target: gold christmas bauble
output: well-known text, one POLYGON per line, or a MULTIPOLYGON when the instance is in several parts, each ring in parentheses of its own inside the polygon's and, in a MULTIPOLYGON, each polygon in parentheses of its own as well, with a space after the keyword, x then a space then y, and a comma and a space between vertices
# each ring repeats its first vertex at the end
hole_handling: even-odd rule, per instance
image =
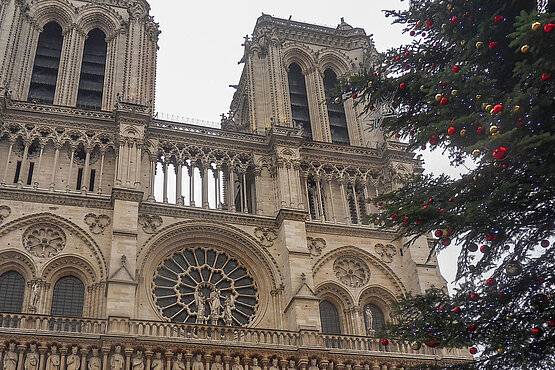
POLYGON ((418 61, 420 63, 422 63, 423 59, 421 58, 419 58, 418 61))
POLYGON ((478 149, 476 149, 472 151, 472 155, 475 157, 478 157, 480 154, 480 150, 478 149))
POLYGON ((489 128, 491 129, 489 129, 491 134, 494 134, 498 132, 498 127, 494 125, 489 128))
POLYGON ((486 104, 485 109, 487 111, 488 111, 492 110, 493 106, 490 104, 486 104))
POLYGON ((368 83, 368 87, 372 87, 373 83, 373 81, 369 81, 368 83))
POLYGON ((435 95, 435 99, 436 101, 440 101, 442 97, 442 94, 439 93, 435 95))
POLYGON ((462 129, 460 132, 461 137, 462 136, 465 136, 466 132, 467 132, 466 129, 462 129))
POLYGON ((420 91, 424 92, 423 91, 425 90, 425 86, 423 85, 420 86, 420 91))
POLYGON ((374 220, 374 224, 378 225, 379 223, 380 225, 381 219, 380 217, 376 217, 374 220))
POLYGON ((496 351, 500 354, 503 354, 504 353, 504 349, 502 348, 500 348, 496 351))
POLYGON ((522 53, 527 53, 529 51, 530 47, 529 45, 523 45, 520 50, 521 50, 522 53))
POLYGON ((441 27, 443 29, 444 29, 448 26, 446 24, 442 24, 441 27))
POLYGON ((341 103, 341 99, 338 97, 336 97, 334 101, 336 104, 340 104, 341 103))
POLYGON ((513 110, 513 113, 516 113, 520 108, 520 106, 518 105, 516 105, 513 110))
POLYGON ((452 4, 448 4, 447 7, 448 10, 451 10, 452 8, 452 4))
POLYGON ((423 54, 425 56, 429 55, 428 54, 428 51, 424 51, 423 54))
POLYGON ((538 30, 541 26, 541 23, 539 22, 535 22, 531 25, 531 29, 534 31, 538 30))
POLYGON ((463 46, 466 44, 466 40, 461 40, 460 44, 463 46))
POLYGON ((481 99, 482 96, 479 94, 477 94, 476 97, 477 100, 481 99))
POLYGON ((475 43, 476 48, 481 48, 483 46, 483 42, 479 41, 477 43, 476 41, 476 45, 475 43))
POLYGON ((451 91, 451 95, 455 96, 455 94, 456 96, 458 91, 455 89, 451 91))

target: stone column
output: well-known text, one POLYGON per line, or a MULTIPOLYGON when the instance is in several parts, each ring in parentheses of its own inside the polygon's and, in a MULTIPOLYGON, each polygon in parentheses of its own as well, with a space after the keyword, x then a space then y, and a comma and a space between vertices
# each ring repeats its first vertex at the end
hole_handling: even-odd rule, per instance
POLYGON ((149 156, 150 163, 149 180, 149 189, 148 194, 147 201, 155 201, 154 193, 155 181, 155 177, 157 161, 157 156, 152 154, 150 155, 149 156))
POLYGON ((33 182, 33 185, 35 189, 37 189, 39 185, 39 182, 37 181, 40 177, 40 175, 42 163, 43 154, 45 145, 43 142, 39 142, 40 148, 39 159, 37 167, 37 169, 35 177, 36 181, 33 182))
MULTIPOLYGON (((125 368, 126 370, 130 370, 131 366, 131 356, 133 352, 133 348, 125 348, 124 353, 125 351, 125 368)), ((148 370, 150 370, 149 368, 148 370)))
MULTIPOLYGON (((48 349, 48 347, 42 346, 38 348, 40 354, 39 361, 39 365, 38 369, 40 370, 44 370, 45 364, 45 356, 48 349)), ((0 363, 1 361, 1 350, 0 352, 0 363)))
POLYGON ((168 351, 164 353, 166 360, 166 366, 165 370, 171 370, 171 361, 173 357, 174 353, 170 351, 168 351))
POLYGON ((348 226, 350 223, 350 215, 345 188, 345 182, 343 178, 339 178, 340 189, 341 193, 343 202, 343 207, 345 214, 345 222, 348 226))
MULTIPOLYGON (((90 156, 91 148, 89 147, 85 147, 85 151, 86 155, 85 156, 85 160, 83 172, 81 185, 81 189, 80 190, 85 192, 88 190, 90 178, 89 180, 89 172, 90 156)), ((94 189, 89 189, 92 190, 94 189)))
POLYGON ((2 180, 2 186, 5 186, 6 184, 6 179, 10 162, 12 152, 13 148, 13 143, 14 145, 15 139, 11 137, 9 139, 10 144, 7 157, 6 158, 6 163, 2 180))
POLYGON ((229 202, 228 206, 230 211, 235 211, 235 172, 233 167, 230 167, 229 170, 229 197, 229 202))
POLYGON ((189 196, 190 200, 189 204, 191 207, 195 207, 195 195, 194 174, 194 169, 195 167, 193 162, 191 161, 189 168, 188 166, 189 178, 189 196))
POLYGON ((332 218, 333 223, 337 223, 337 219, 335 209, 333 192, 333 188, 332 181, 333 183, 333 178, 330 174, 330 176, 326 178, 327 184, 328 184, 328 188, 330 203, 332 218))
POLYGON ((182 186, 182 168, 183 164, 180 158, 176 162, 175 166, 176 178, 176 204, 179 205, 183 205, 182 186))
POLYGON ((186 370, 190 370, 191 368, 191 360, 193 355, 190 353, 186 353, 184 356, 185 360, 186 370))
POLYGON ((65 347, 60 348, 60 370, 65 370, 65 365, 66 357, 68 350, 68 348, 64 346, 65 347))
POLYGON ((163 175, 163 203, 168 203, 168 167, 167 160, 168 159, 164 158, 164 162, 162 163, 163 175))
POLYGON ((205 366, 205 370, 210 370, 210 361, 212 358, 212 356, 208 354, 207 354, 205 355, 204 356, 205 366))
POLYGON ((321 189, 321 180, 320 176, 316 176, 316 182, 318 201, 318 207, 320 215, 320 220, 321 222, 325 222, 325 216, 323 206, 323 199, 321 189))
POLYGON ((141 175, 142 155, 142 148, 141 143, 137 143, 136 146, 136 154, 135 173, 135 177, 134 184, 135 188, 139 189, 141 186, 141 175))
POLYGON ((151 351, 145 351, 144 354, 146 359, 145 370, 151 370, 151 358, 153 354, 153 352, 151 351))
MULTIPOLYGON (((232 361, 232 357, 228 355, 226 355, 223 357, 224 365, 224 370, 230 370, 230 362, 232 361)), ((188 370, 190 369, 185 369, 188 370)))
POLYGON ((52 192, 55 190, 55 182, 57 170, 57 164, 58 162, 60 149, 62 144, 60 143, 55 143, 54 146, 55 146, 55 150, 53 166, 52 168, 51 179, 49 187, 49 191, 52 192))
POLYGON ((19 344, 21 345, 17 345, 17 349, 19 353, 18 352, 18 357, 17 370, 21 370, 23 369, 24 361, 23 363, 24 353, 26 349, 26 345, 19 344))
POLYGON ((80 349, 81 357, 81 370, 87 370, 87 366, 86 368, 87 362, 87 356, 90 350, 83 348, 80 349))
MULTIPOLYGON (((108 368, 108 356, 110 352, 110 347, 108 346, 103 346, 102 349, 103 362, 102 363, 102 370, 107 370, 108 368)), ((86 369, 81 369, 84 370, 86 369)))
MULTIPOLYGON (((98 191, 97 189, 98 194, 102 194, 102 185, 104 166, 104 161, 106 152, 105 148, 101 148, 101 159, 99 176, 98 187, 98 191)), ((92 190, 94 189, 89 189, 92 190)))
POLYGON ((202 194, 202 207, 206 209, 210 208, 209 207, 208 194, 208 168, 209 164, 203 163, 202 164, 200 168, 201 170, 202 190, 201 188, 202 194))
POLYGON ((24 146, 24 150, 21 164, 20 169, 20 171, 16 180, 17 185, 20 187, 23 185, 22 175, 24 173, 27 162, 28 152, 30 144, 29 140, 25 139, 23 142, 24 146))
POLYGON ((68 174, 66 186, 66 191, 67 193, 70 189, 71 180, 72 176, 73 166, 74 158, 76 147, 75 147, 72 145, 70 145, 70 149, 71 153, 68 174))

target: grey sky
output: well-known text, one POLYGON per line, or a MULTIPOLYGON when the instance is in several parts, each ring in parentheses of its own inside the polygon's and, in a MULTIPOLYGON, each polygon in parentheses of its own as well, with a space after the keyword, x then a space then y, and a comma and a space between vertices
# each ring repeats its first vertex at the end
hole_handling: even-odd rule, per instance
MULTIPOLYGON (((342 16, 351 26, 364 28, 368 34, 372 34, 377 50, 382 51, 409 41, 409 37, 401 33, 402 26, 391 24, 391 19, 384 16, 381 9, 397 9, 408 6, 408 1, 392 0, 354 2, 322 0, 290 0, 272 1, 266 0, 196 1, 149 0, 152 12, 161 29, 156 91, 156 112, 211 121, 219 121, 220 114, 228 111, 234 90, 227 85, 238 83, 243 66, 236 63, 241 59, 243 52, 242 42, 245 35, 252 33, 256 20, 262 12, 281 18, 292 16, 293 20, 333 27, 338 25, 342 16)), ((424 153, 425 167, 428 172, 457 174, 459 171, 449 167, 449 161, 438 153, 424 153)), ((453 246, 439 256, 442 272, 448 281, 453 280, 459 248, 453 246)))

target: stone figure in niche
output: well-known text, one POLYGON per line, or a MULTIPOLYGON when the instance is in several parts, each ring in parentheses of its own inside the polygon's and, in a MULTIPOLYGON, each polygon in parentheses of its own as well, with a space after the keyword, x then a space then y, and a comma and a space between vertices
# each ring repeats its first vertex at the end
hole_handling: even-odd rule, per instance
POLYGON ((217 354, 218 355, 215 355, 214 361, 211 366, 210 370, 223 370, 223 365, 221 361, 221 355, 217 354))
POLYGON ((122 370, 124 366, 124 358, 122 354, 121 353, 121 345, 120 347, 119 345, 115 347, 115 352, 111 357, 110 362, 110 366, 111 370, 122 370))
POLYGON ((101 370, 101 360, 99 356, 99 351, 97 348, 93 348, 92 351, 92 355, 90 359, 88 361, 88 370, 101 370))
POLYGON ((280 370, 278 364, 279 366, 279 362, 278 358, 272 358, 271 364, 269 368, 269 370, 280 370))
POLYGON ((138 350, 134 356, 133 356, 131 361, 132 367, 133 370, 144 370, 145 365, 144 364, 144 357, 142 351, 138 350))
POLYGON ((12 343, 9 344, 8 349, 5 353, 4 355, 3 366, 3 370, 16 370, 18 358, 18 354, 15 352, 16 348, 16 344, 12 342, 12 343))
POLYGON ((66 364, 66 370, 79 370, 79 369, 81 365, 79 356, 77 354, 78 350, 78 346, 74 346, 73 348, 72 346, 71 354, 67 357, 66 364))
POLYGON ((252 360, 252 365, 250 367, 251 370, 261 370, 261 368, 258 364, 258 358, 254 357, 252 360))
POLYGON ((201 354, 197 354, 192 364, 192 370, 204 370, 204 365, 202 361, 202 356, 201 354))
POLYGON ((295 360, 291 359, 292 360, 289 360, 287 368, 289 370, 296 370, 296 367, 295 360))
POLYGON ((57 352, 57 346, 53 345, 52 347, 51 345, 51 353, 46 362, 46 370, 58 370, 60 367, 60 356, 57 352))
POLYGON ((319 370, 318 366, 317 365, 317 360, 314 358, 312 358, 309 365, 308 370, 319 370))
POLYGON ((160 352, 156 352, 158 353, 155 353, 155 357, 152 361, 151 366, 151 370, 163 370, 164 366, 163 365, 163 361, 161 357, 161 353, 160 352))
POLYGON ((39 360, 39 356, 37 352, 36 344, 31 344, 30 347, 30 351, 27 355, 24 364, 24 369, 27 370, 37 370, 38 368, 39 360))
POLYGON ((196 322, 198 324, 205 324, 206 320, 205 313, 205 306, 206 298, 205 298, 200 290, 196 290, 194 293, 194 298, 197 309, 197 313, 196 322))
POLYGON ((234 359, 234 363, 232 365, 231 370, 244 370, 244 369, 240 362, 240 357, 238 356, 237 355, 234 359))
POLYGON ((221 310, 222 308, 220 298, 220 292, 217 288, 211 292, 209 297, 208 299, 211 312, 210 313, 211 324, 213 325, 217 325, 217 322, 221 315, 221 310))
POLYGON ((230 326, 231 326, 233 322, 232 311, 235 307, 235 298, 232 294, 228 294, 230 295, 226 296, 223 311, 223 318, 225 325, 230 326))
POLYGON ((172 370, 185 370, 185 365, 182 359, 183 358, 183 354, 181 353, 177 353, 177 357, 175 361, 174 359, 172 366, 172 370))
POLYGON ((369 335, 374 334, 374 331, 372 326, 373 324, 373 320, 372 313, 370 307, 371 306, 366 306, 365 311, 365 323, 367 330, 367 334, 369 335))
POLYGON ((30 303, 30 307, 29 307, 31 311, 36 312, 40 297, 40 293, 41 287, 39 281, 35 281, 32 285, 32 291, 30 303))

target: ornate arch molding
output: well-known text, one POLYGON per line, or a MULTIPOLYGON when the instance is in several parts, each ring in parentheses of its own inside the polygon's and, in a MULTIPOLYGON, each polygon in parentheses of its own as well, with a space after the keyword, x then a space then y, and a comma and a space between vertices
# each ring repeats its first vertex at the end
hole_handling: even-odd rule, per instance
POLYGON ((303 46, 299 45, 294 45, 290 44, 284 48, 283 55, 283 64, 287 71, 292 63, 296 63, 300 66, 302 71, 305 75, 313 69, 315 65, 315 57, 313 52, 309 49, 303 46))
POLYGON ((329 300, 336 305, 336 307, 344 309, 349 309, 354 307, 355 300, 349 291, 340 285, 336 281, 327 280, 318 285, 315 289, 315 294, 319 299, 329 300))
POLYGON ((55 257, 44 266, 41 276, 44 281, 53 284, 62 277, 70 275, 74 275, 82 280, 85 286, 89 287, 95 283, 99 282, 98 275, 91 263, 81 256, 72 254, 70 255, 67 254, 55 257))
MULTIPOLYGON (((89 235, 86 231, 74 223, 60 216, 50 213, 45 212, 22 217, 5 224, 0 227, 0 237, 5 235, 16 229, 31 225, 43 223, 53 223, 68 231, 80 239, 91 251, 97 262, 97 266, 98 274, 95 273, 96 278, 92 281, 105 280, 106 278, 107 264, 104 256, 97 243, 89 235)), ((63 256, 67 256, 67 254, 63 254, 60 258, 63 256)))
POLYGON ((354 246, 342 246, 344 247, 337 248, 323 255, 315 264, 313 268, 313 274, 316 275, 320 268, 329 261, 340 256, 345 256, 352 255, 361 259, 369 264, 378 268, 387 276, 396 288, 399 294, 405 294, 407 291, 404 285, 392 269, 385 264, 377 257, 366 251, 354 246))
POLYGON ((326 69, 330 68, 335 72, 338 77, 348 74, 353 68, 354 64, 349 57, 342 53, 336 50, 327 48, 320 51, 318 57, 317 63, 322 74, 326 69))
POLYGON ((57 22, 61 27, 64 34, 74 25, 73 16, 77 10, 72 4, 65 0, 48 0, 46 1, 35 1, 30 4, 29 16, 41 27, 50 22, 53 21, 57 22))
POLYGON ((212 222, 188 220, 169 225, 148 239, 141 248, 138 254, 137 265, 139 278, 143 283, 143 288, 155 313, 159 311, 155 307, 150 289, 157 266, 165 258, 175 252, 187 246, 199 246, 217 249, 229 254, 243 263, 252 273, 261 293, 258 311, 254 320, 251 325, 256 326, 263 318, 270 305, 270 292, 280 287, 283 279, 275 259, 259 243, 256 239, 239 229, 229 225, 212 222))
POLYGON ((26 282, 33 280, 37 277, 37 269, 32 259, 24 253, 18 250, 14 249, 8 249, 0 252, 0 275, 8 271, 13 270, 17 271, 24 277, 26 282))
POLYGON ((77 17, 75 22, 82 31, 86 34, 96 27, 102 30, 108 39, 118 32, 124 22, 120 15, 116 13, 113 9, 105 5, 92 3, 81 7, 78 10, 77 17))

